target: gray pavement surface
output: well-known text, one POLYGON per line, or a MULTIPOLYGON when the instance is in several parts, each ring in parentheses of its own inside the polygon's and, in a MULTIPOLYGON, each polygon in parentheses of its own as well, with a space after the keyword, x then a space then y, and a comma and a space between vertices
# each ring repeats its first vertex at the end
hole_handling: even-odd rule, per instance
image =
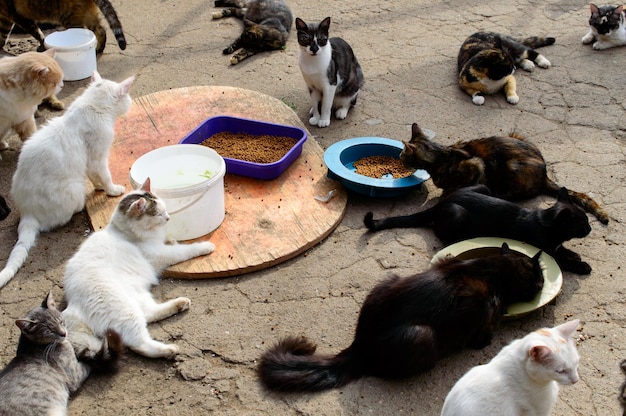
MULTIPOLYGON (((344 220, 328 238, 302 255, 266 270, 230 278, 206 280, 165 280, 153 290, 157 300, 186 295, 193 300, 190 311, 149 327, 156 339, 174 341, 182 350, 175 360, 148 359, 129 353, 117 376, 91 377, 70 404, 69 415, 438 415, 449 388, 472 366, 487 362, 507 343, 539 327, 557 325, 572 317, 582 321, 578 339, 580 382, 562 388, 553 415, 621 415, 616 393, 624 379, 618 365, 626 356, 623 344, 626 320, 624 301, 625 205, 626 95, 624 87, 625 47, 598 52, 580 43, 588 28, 589 3, 582 0, 540 1, 346 1, 289 0, 294 15, 308 22, 332 16, 331 35, 345 38, 353 47, 367 79, 358 104, 343 121, 333 120, 325 130, 307 125, 308 95, 298 67, 298 45, 293 30, 285 50, 259 54, 232 68, 221 51, 240 34, 241 23, 234 19, 211 20, 212 0, 163 1, 113 0, 127 37, 128 49, 120 52, 110 31, 107 47, 97 66, 103 77, 120 81, 133 74, 138 76, 132 92, 135 98, 161 90, 196 85, 227 85, 255 90, 278 98, 294 110, 323 149, 344 138, 374 135, 408 141, 413 121, 438 133, 435 140, 445 144, 515 131, 540 147, 548 163, 549 175, 560 184, 591 195, 610 212, 611 222, 606 227, 590 216, 592 231, 588 237, 567 243, 594 268, 589 277, 565 273, 562 292, 553 304, 522 318, 502 323, 490 346, 478 351, 468 350, 441 361, 429 372, 398 382, 366 377, 342 388, 318 394, 276 394, 263 391, 254 372, 259 355, 282 336, 304 334, 316 342, 320 353, 337 353, 351 342, 360 305, 370 289, 388 274, 408 275, 426 269, 432 256, 443 246, 429 230, 395 230, 366 235, 361 218, 370 209, 377 216, 412 212, 440 194, 429 180, 424 191, 393 199, 374 199, 350 194, 344 220), (517 73, 519 105, 509 105, 502 95, 488 97, 484 106, 475 106, 456 84, 456 54, 463 40, 476 30, 491 30, 519 37, 546 35, 557 37, 556 44, 540 50, 553 64, 552 68, 517 73)), ((64 265, 90 231, 86 214, 80 212, 66 227, 41 235, 26 264, 0 293, 0 366, 12 359, 19 335, 14 321, 38 303, 50 288, 60 298, 64 265)), ((0 224, 0 259, 3 264, 16 239, 18 211, 0 224)), ((6 151, 0 164, 0 193, 7 196, 19 152, 6 151)), ((69 104, 87 81, 67 82, 60 98, 69 104)), ((549 206, 554 200, 544 196, 527 202, 528 206, 549 206)))

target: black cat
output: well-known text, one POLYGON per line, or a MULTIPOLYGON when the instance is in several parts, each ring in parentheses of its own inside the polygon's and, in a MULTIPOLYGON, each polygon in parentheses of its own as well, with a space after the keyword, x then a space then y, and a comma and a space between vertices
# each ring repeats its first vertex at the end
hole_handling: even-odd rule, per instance
POLYGON ((522 241, 537 247, 553 256, 562 269, 579 274, 589 274, 592 268, 572 251, 563 247, 562 243, 571 239, 585 237, 591 230, 586 214, 581 208, 571 202, 568 192, 564 187, 559 191, 557 201, 552 207, 545 209, 528 209, 511 202, 491 196, 489 188, 483 185, 479 185, 460 189, 446 195, 432 207, 411 215, 374 220, 371 211, 364 216, 364 223, 369 230, 376 231, 392 228, 409 227, 431 227, 437 237, 446 245, 466 239, 483 236, 509 238, 522 241))
POLYGON ((10 214, 11 210, 6 201, 1 195, 0 198, 0 221, 5 219, 10 214))
POLYGON ((350 346, 334 356, 314 355, 316 346, 304 337, 287 337, 264 353, 260 360, 258 371, 263 385, 269 389, 283 391, 318 391, 342 386, 353 380, 366 376, 386 378, 400 378, 410 376, 433 367, 440 358, 467 347, 482 348, 490 343, 492 334, 509 304, 530 300, 543 288, 543 277, 539 263, 540 251, 533 259, 511 250, 504 244, 500 255, 464 260, 453 257, 445 258, 424 272, 405 278, 391 277, 378 284, 367 296, 360 311, 354 339, 350 346))

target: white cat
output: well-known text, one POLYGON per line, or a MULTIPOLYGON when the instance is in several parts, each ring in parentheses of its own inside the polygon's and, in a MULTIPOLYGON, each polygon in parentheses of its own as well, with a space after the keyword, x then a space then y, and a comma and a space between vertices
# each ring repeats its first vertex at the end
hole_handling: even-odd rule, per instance
POLYGON ((86 194, 86 179, 90 180, 96 189, 102 189, 110 196, 118 196, 124 193, 124 186, 113 184, 108 165, 108 154, 114 139, 114 126, 116 118, 128 112, 132 102, 129 92, 135 78, 133 76, 120 83, 102 79, 98 73, 94 72, 91 84, 69 107, 63 115, 52 120, 36 132, 23 144, 12 183, 11 194, 14 204, 21 216, 18 228, 18 240, 11 253, 4 268, 0 273, 0 289, 13 277, 26 259, 40 232, 52 230, 69 222, 73 215, 84 209, 86 194))
POLYGON ((458 380, 445 399, 441 415, 446 416, 525 415, 548 416, 557 400, 558 384, 569 385, 577 382, 579 357, 572 336, 579 326, 579 320, 573 320, 552 328, 543 328, 529 334, 523 338, 514 341, 504 348, 487 364, 474 367, 458 380))
POLYGON ((183 296, 160 304, 156 303, 151 294, 151 286, 159 283, 159 273, 168 266, 199 256, 210 254, 216 246, 207 241, 188 244, 166 243, 166 224, 169 219, 163 200, 150 193, 149 178, 140 190, 130 192, 121 199, 107 227, 91 235, 68 262, 64 278, 64 288, 67 306, 63 313, 70 335, 70 340, 78 351, 85 349, 93 351, 100 349, 99 341, 90 336, 102 337, 109 328, 119 333, 124 344, 137 353, 149 357, 171 357, 179 351, 175 344, 165 344, 152 339, 147 328, 147 323, 158 321, 188 309, 191 301, 183 296))
POLYGON ((27 140, 37 129, 34 115, 39 104, 48 97, 49 101, 59 109, 63 109, 63 105, 55 96, 63 86, 63 72, 58 63, 54 60, 55 50, 50 49, 43 53, 27 52, 14 57, 5 57, 0 60, 0 151, 8 148, 7 138, 13 131, 18 134, 21 140, 27 140))
POLYGON ((330 16, 318 24, 307 25, 302 19, 296 17, 296 26, 298 33, 298 42, 300 46, 299 59, 299 67, 308 88, 311 100, 311 106, 309 124, 327 128, 330 124, 331 109, 335 109, 335 118, 344 120, 351 106, 355 104, 360 90, 364 83, 364 79, 361 67, 349 44, 339 37, 329 38, 330 16))
POLYGON ((626 13, 623 5, 613 6, 607 5, 598 7, 592 3, 590 6, 591 15, 589 19, 589 31, 582 39, 582 44, 589 44, 593 43, 592 47, 596 50, 601 50, 626 45, 626 13))

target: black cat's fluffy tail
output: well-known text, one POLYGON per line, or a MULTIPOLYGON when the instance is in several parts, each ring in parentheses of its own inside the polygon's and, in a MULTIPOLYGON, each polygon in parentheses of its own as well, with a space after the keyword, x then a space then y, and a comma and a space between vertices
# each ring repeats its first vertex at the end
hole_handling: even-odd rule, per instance
POLYGON ((286 392, 315 392, 340 387, 361 376, 354 369, 354 360, 348 349, 335 356, 315 356, 316 345, 304 337, 287 337, 263 354, 260 360, 258 371, 261 381, 267 389, 286 392))
MULTIPOLYGON (((577 205, 587 212, 595 216, 601 223, 605 225, 609 223, 609 217, 607 212, 594 200, 585 193, 573 191, 574 190, 567 189, 568 195, 572 203, 577 205)), ((561 186, 549 179, 547 179, 546 186, 546 193, 551 196, 557 197, 561 186)))
POLYGON ((427 209, 410 215, 402 216, 390 217, 377 220, 373 220, 373 213, 371 212, 366 213, 363 221, 366 227, 371 231, 377 231, 394 228, 414 228, 427 226, 433 220, 433 213, 431 209, 427 209))
POLYGON ((556 40, 554 37, 545 37, 533 36, 525 39, 521 41, 522 44, 529 47, 534 49, 554 44, 556 40))

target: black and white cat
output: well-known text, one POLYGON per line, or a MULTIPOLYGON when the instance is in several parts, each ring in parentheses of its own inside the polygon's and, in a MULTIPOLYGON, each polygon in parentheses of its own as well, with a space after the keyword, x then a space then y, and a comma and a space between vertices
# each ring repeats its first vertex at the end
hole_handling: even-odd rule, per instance
POLYGON ((599 50, 626 45, 626 13, 623 5, 615 6, 606 5, 598 7, 591 2, 590 7, 591 15, 589 19, 589 31, 582 39, 583 44, 592 44, 593 49, 599 50))
POLYGON ((296 25, 298 41, 300 46, 299 61, 299 66, 309 92, 311 100, 311 106, 309 124, 321 127, 326 127, 330 125, 331 110, 335 110, 335 117, 340 120, 345 119, 351 106, 355 104, 360 90, 364 83, 364 76, 360 65, 349 43, 338 37, 329 38, 330 17, 327 17, 318 24, 307 24, 301 19, 296 17, 296 25))

